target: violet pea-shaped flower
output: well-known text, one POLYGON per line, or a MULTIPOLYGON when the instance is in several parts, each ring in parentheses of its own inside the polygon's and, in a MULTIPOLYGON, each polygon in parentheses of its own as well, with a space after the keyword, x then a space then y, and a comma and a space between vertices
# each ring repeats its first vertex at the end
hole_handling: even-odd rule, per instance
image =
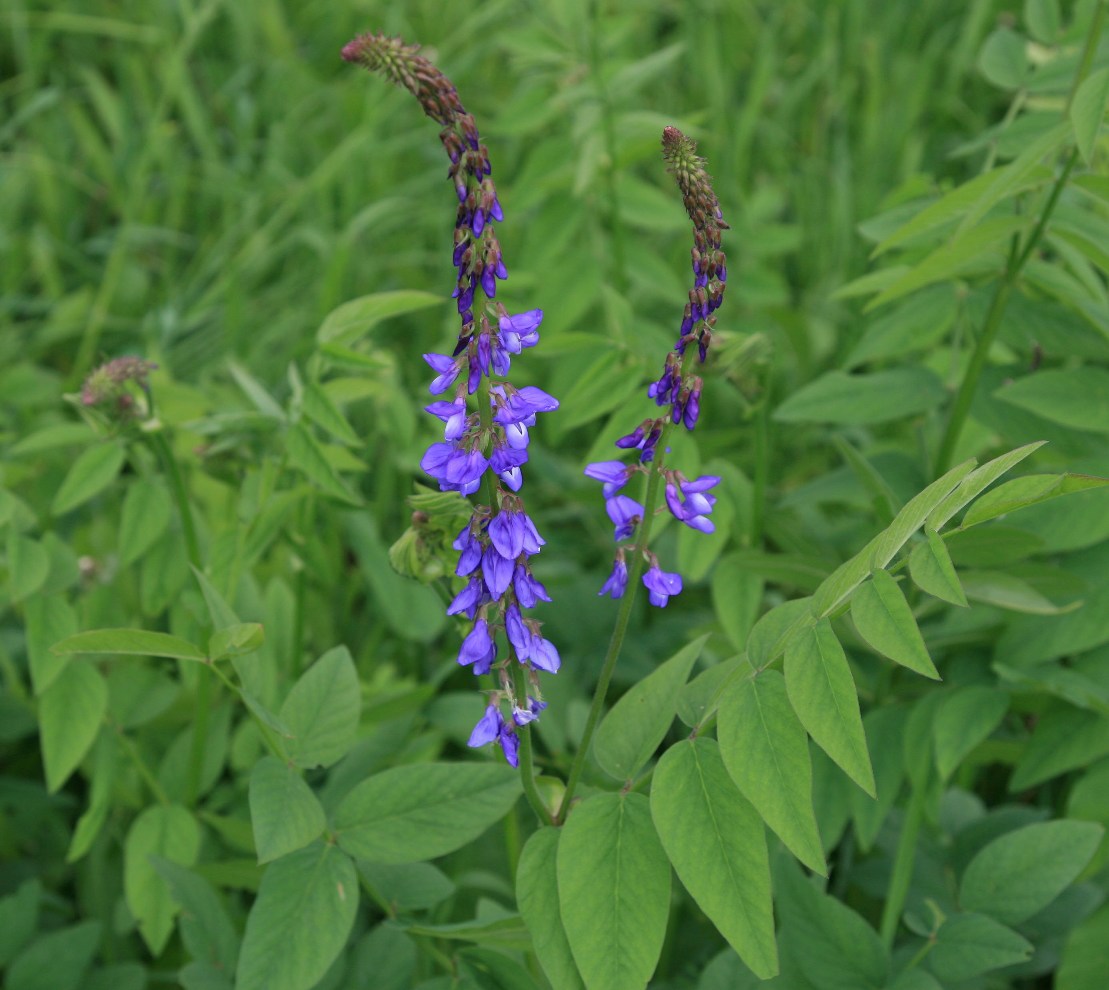
POLYGON ((661 571, 656 562, 641 579, 649 592, 650 603, 658 607, 666 607, 669 597, 681 593, 683 585, 680 574, 661 571))
POLYGON ((633 468, 619 461, 603 461, 588 464, 584 470, 586 476, 603 482, 602 496, 607 499, 616 494, 627 483, 633 468))
POLYGON ((428 388, 432 394, 440 394, 450 387, 457 378, 461 368, 461 363, 453 357, 435 353, 424 353, 423 358, 438 375, 428 388))
POLYGON ((618 542, 631 536, 642 518, 644 510, 642 504, 627 496, 617 495, 606 500, 606 510, 615 527, 614 539, 618 542))
POLYGON ((628 578, 628 572, 626 563, 622 557, 618 557, 614 562, 612 572, 598 593, 599 596, 609 595, 612 599, 618 599, 622 597, 626 589, 628 578))

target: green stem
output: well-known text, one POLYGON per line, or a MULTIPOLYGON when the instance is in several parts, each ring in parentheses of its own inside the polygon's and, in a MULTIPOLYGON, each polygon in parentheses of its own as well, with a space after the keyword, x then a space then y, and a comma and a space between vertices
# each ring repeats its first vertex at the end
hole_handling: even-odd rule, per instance
MULTIPOLYGON (((995 290, 984 324, 952 408, 936 459, 935 474, 940 476, 950 467, 992 346, 998 333, 1008 300, 1023 268, 1037 247, 1079 156, 1076 146, 1071 151, 1052 189, 1036 224, 1019 253, 1011 252, 1003 275, 995 290)), ((1078 71, 1072 83, 1064 111, 1065 117, 1081 83, 1089 71, 1105 19, 1106 1, 1101 0, 1095 11, 1078 71)))
POLYGON ((172 802, 138 751, 135 745, 118 725, 113 725, 116 731, 118 740, 139 774, 158 803, 164 806, 169 806, 172 802))
MULTIPOLYGON (((628 578, 628 585, 622 600, 584 730, 571 769, 566 788, 556 820, 557 825, 564 823, 569 810, 571 801, 580 779, 593 734, 604 707, 608 688, 619 657, 630 621, 646 559, 646 551, 659 493, 662 466, 660 461, 649 475, 642 519, 635 535, 634 557, 628 578)), ((665 450, 665 442, 670 423, 664 428, 656 446, 656 450, 665 450)))
POLYGON ((883 943, 887 949, 892 948, 900 917, 909 891, 914 865, 917 838, 923 818, 926 787, 917 785, 913 790, 903 823, 880 924, 880 932, 883 943))

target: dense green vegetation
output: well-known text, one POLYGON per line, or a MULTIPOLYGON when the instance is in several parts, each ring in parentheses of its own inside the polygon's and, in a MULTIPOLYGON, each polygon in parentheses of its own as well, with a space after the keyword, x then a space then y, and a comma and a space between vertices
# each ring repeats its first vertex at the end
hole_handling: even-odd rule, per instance
POLYGON ((1109 15, 1103 1, 491 0, 482 4, 8 0, 0 9, 0 666, 0 965, 6 990, 545 986, 697 988, 799 988, 1101 990, 1109 919, 1109 490, 1109 160, 1101 126, 1109 85, 1109 15), (539 614, 563 666, 541 682, 548 708, 531 728, 540 799, 562 828, 541 828, 498 752, 466 747, 484 700, 456 657, 467 626, 442 614, 458 587, 450 542, 469 512, 429 491, 419 460, 442 426, 427 416, 427 352, 449 352, 458 330, 451 261, 453 197, 435 127, 404 92, 341 61, 341 46, 371 28, 415 42, 453 81, 487 144, 505 218, 497 231, 511 275, 497 296, 514 312, 543 309, 542 343, 513 366, 514 384, 542 386, 562 403, 533 429, 526 503, 548 542, 533 566, 554 600, 539 614), (686 582, 664 611, 638 600, 572 812, 561 806, 619 604, 595 594, 612 567, 612 535, 597 485, 581 473, 655 406, 643 394, 674 340, 688 289, 690 223, 658 152, 667 124, 697 140, 727 221, 728 294, 714 335, 696 434, 675 435, 671 467, 721 476, 711 536, 658 517, 651 546, 686 582), (602 834, 627 841, 635 883, 612 876, 602 834), (698 831, 718 812, 730 828, 698 831))

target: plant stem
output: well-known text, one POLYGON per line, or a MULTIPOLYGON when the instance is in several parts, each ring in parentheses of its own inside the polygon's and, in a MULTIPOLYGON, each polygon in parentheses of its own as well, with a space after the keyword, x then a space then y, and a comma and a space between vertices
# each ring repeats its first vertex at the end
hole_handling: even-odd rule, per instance
MULTIPOLYGON (((996 338, 1010 296, 1023 268, 1037 247, 1079 156, 1077 146, 1071 151, 1053 186, 1038 220, 1019 253, 1011 252, 1002 277, 996 288, 982 329, 950 414, 936 459, 935 475, 942 475, 950 466, 988 358, 988 353, 996 338)), ((1068 112, 1076 92, 1090 69, 1106 13, 1106 1, 1102 0, 1097 5, 1087 37, 1081 61, 1066 102, 1064 116, 1068 112)))
MULTIPOLYGON (((588 717, 571 769, 566 788, 555 824, 564 824, 571 801, 581 776, 594 732, 604 706, 609 685, 623 645, 645 563, 645 555, 658 497, 661 474, 661 460, 664 455, 660 455, 660 461, 650 473, 644 503, 644 513, 636 533, 634 557, 629 574, 627 589, 624 594, 596 688, 588 717)), ((665 450, 665 441, 670 426, 669 422, 664 428, 656 445, 656 450, 665 450)))
POLYGON ((917 838, 923 817, 926 787, 917 785, 913 790, 903 823, 895 856, 894 864, 880 923, 880 933, 883 943, 888 950, 892 947, 900 918, 906 900, 912 877, 917 838))

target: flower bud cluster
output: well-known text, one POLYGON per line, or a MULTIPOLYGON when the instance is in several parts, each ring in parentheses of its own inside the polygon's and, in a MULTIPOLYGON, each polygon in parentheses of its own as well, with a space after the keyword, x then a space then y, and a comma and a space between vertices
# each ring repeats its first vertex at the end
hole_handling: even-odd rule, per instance
MULTIPOLYGON (((692 431, 699 419, 703 379, 686 371, 688 345, 696 343, 699 362, 705 362, 716 322, 716 312, 723 300, 727 275, 725 255, 721 249, 721 231, 728 228, 695 144, 674 127, 665 127, 662 140, 664 158, 681 191, 685 208, 693 223, 694 245, 691 252, 694 281, 683 315, 677 343, 667 357, 661 377, 649 385, 648 394, 658 406, 670 406, 669 415, 645 419, 633 431, 615 441, 618 449, 639 451, 637 465, 615 460, 588 464, 584 474, 602 482, 607 512, 615 527, 614 537, 617 543, 634 538, 644 517, 644 505, 625 495, 618 494, 634 473, 658 472, 665 487, 665 501, 671 513, 679 521, 701 532, 711 533, 715 527, 709 517, 717 499, 707 492, 721 481, 719 477, 708 475, 692 480, 654 463, 658 444, 670 426, 680 424, 692 431)), ((618 547, 612 572, 598 594, 621 598, 628 583, 627 552, 641 552, 650 565, 643 577, 652 604, 664 608, 669 598, 682 590, 681 576, 660 570, 656 556, 645 546, 618 547)))
POLYGON ((444 424, 443 441, 431 444, 420 464, 443 490, 472 495, 485 485, 488 504, 478 504, 452 545, 460 554, 454 573, 466 582, 447 608, 448 615, 464 615, 472 624, 459 649, 458 662, 479 674, 496 673, 499 683, 469 740, 471 747, 497 742, 511 766, 517 766, 519 742, 515 729, 534 721, 546 706, 539 691, 538 672, 557 673, 561 661, 556 647, 542 635, 540 623, 525 616, 523 611, 551 598, 532 573, 529 561, 545 544, 518 495, 523 483, 521 468, 528 460, 529 431, 539 414, 558 409, 558 400, 535 386, 516 388, 506 380, 513 357, 538 344, 542 310, 512 314, 495 299, 498 282, 508 278, 494 226, 503 219, 485 145, 451 82, 413 46, 379 34, 365 34, 343 48, 343 58, 384 74, 413 93, 427 114, 441 125, 440 139, 450 159, 449 175, 459 199, 451 256, 458 275, 454 291, 461 327, 453 354, 425 353, 424 358, 435 374, 429 389, 438 399, 424 408, 444 424), (520 698, 512 674, 513 661, 526 668, 527 693, 520 698), (508 704, 509 718, 502 713, 502 703, 508 704), (478 408, 470 410, 470 395, 478 408))

